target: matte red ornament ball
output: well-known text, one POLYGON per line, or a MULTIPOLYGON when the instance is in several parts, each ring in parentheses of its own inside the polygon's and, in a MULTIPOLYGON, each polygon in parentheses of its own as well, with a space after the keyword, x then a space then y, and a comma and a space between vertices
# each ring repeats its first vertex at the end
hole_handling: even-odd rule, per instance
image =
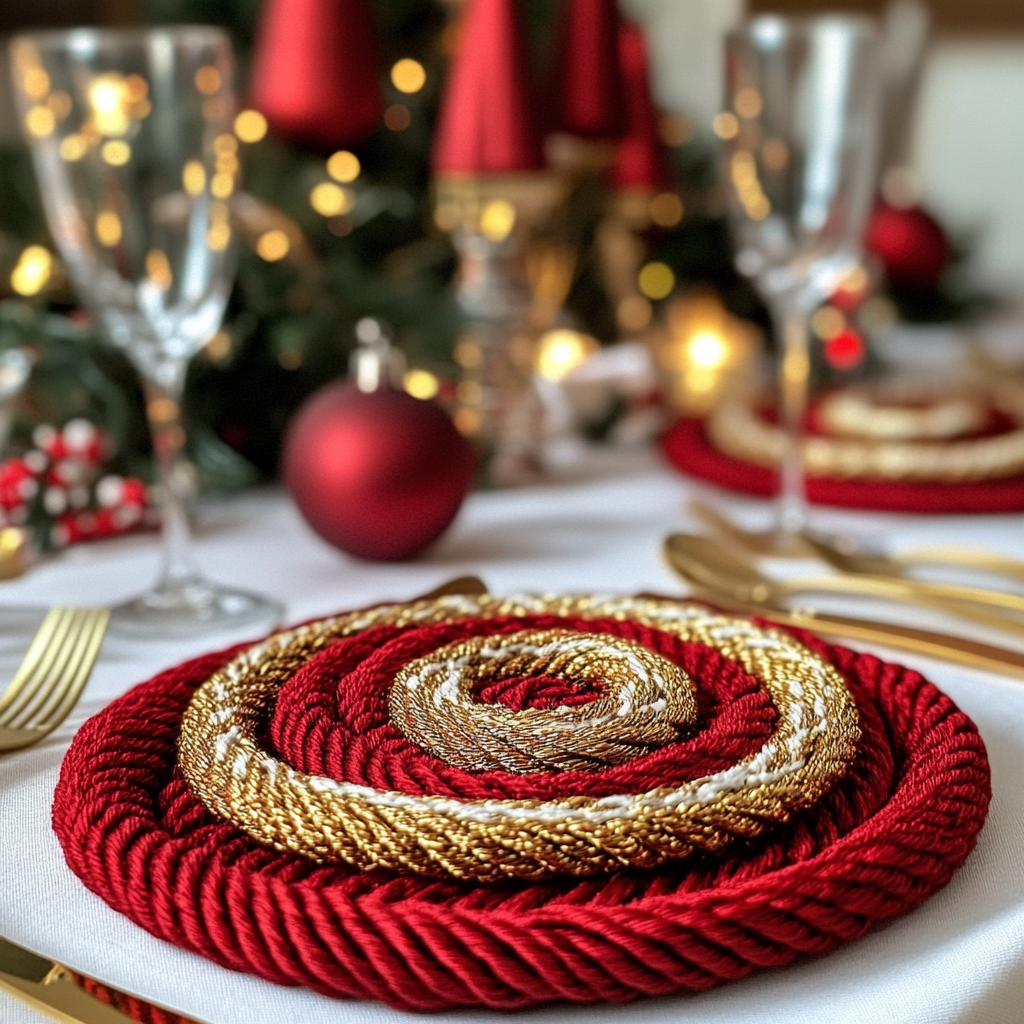
POLYGON ((282 466, 284 480, 306 521, 323 538, 343 551, 370 560, 399 560, 412 557, 440 536, 456 515, 472 483, 475 466, 474 450, 439 406, 390 388, 364 394, 352 383, 330 384, 312 396, 297 412, 285 439, 282 466))
POLYGON ((935 289, 952 256, 951 247, 942 228, 932 216, 919 207, 897 208, 880 203, 873 212, 866 235, 866 246, 882 261, 889 284, 921 291, 930 291, 935 289))

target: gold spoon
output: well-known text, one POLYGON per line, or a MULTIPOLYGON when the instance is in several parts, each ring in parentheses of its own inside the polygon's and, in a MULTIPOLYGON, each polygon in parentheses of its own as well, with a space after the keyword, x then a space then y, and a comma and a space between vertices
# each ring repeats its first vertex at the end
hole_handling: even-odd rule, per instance
MULTIPOLYGON (((694 597, 726 610, 759 617, 782 625, 806 629, 835 638, 881 644, 999 674, 1008 674, 1024 679, 1024 653, 949 634, 846 616, 822 615, 810 610, 788 611, 769 601, 754 601, 737 598, 731 580, 718 574, 717 567, 709 567, 676 540, 678 534, 665 539, 663 554, 669 566, 687 582, 694 597)), ((771 581, 750 569, 759 582, 771 589, 771 581)))
POLYGON ((848 576, 837 575, 779 581, 770 579, 726 547, 706 537, 677 533, 665 540, 665 552, 672 565, 703 586, 747 603, 783 606, 789 597, 803 593, 836 593, 880 598, 886 600, 927 606, 1018 635, 1024 634, 1024 623, 1009 616, 977 607, 965 607, 963 603, 992 606, 1017 611, 1024 611, 1024 596, 949 584, 864 575, 848 576))
POLYGON ((878 551, 860 551, 855 543, 842 540, 831 540, 820 534, 806 531, 787 546, 780 545, 777 530, 757 531, 746 530, 700 499, 691 499, 689 511, 706 526, 720 536, 744 547, 755 554, 779 557, 818 557, 844 572, 901 577, 914 566, 931 564, 975 569, 1024 581, 1024 562, 987 551, 948 545, 920 547, 899 555, 887 555, 878 551))

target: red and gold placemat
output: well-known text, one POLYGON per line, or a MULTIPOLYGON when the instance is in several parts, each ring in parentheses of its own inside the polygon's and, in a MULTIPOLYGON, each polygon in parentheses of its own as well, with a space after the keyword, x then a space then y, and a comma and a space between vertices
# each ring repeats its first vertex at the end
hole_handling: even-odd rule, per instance
POLYGON ((71 869, 107 903, 160 938, 231 968, 284 984, 421 1011, 467 1006, 514 1009, 555 1001, 612 1001, 705 988, 809 954, 822 954, 915 905, 946 883, 973 847, 991 797, 985 747, 969 719, 920 674, 798 634, 676 601, 630 598, 482 597, 439 598, 348 613, 178 666, 137 687, 82 726, 66 758, 55 798, 52 823, 71 869))
MULTIPOLYGON (((1024 509, 1024 475, 1005 478, 956 483, 881 481, 862 479, 807 478, 806 488, 811 503, 880 511, 946 514, 1018 512, 1024 509)), ((743 461, 720 452, 709 442, 702 419, 685 417, 676 421, 662 438, 661 445, 665 457, 676 468, 690 475, 732 490, 764 497, 774 497, 778 492, 778 473, 773 469, 743 461)))

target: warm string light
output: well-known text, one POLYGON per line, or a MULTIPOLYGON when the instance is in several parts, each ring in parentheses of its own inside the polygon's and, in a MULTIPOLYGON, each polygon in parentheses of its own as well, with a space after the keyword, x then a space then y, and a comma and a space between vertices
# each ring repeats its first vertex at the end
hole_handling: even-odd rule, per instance
POLYGON ((37 295, 51 281, 53 266, 53 258, 48 249, 38 245, 32 245, 23 250, 10 276, 11 287, 17 294, 27 297, 37 295))
POLYGON ((117 213, 111 210, 104 210, 97 215, 95 223, 95 231, 97 239, 101 245, 107 248, 114 248, 120 243, 123 233, 123 228, 121 220, 117 213))
POLYGON ((755 158, 749 150, 741 149, 733 153, 730 162, 730 173, 736 194, 748 217, 756 221, 764 220, 771 213, 771 205, 760 184, 755 158))
POLYGON ((330 177, 342 184, 349 184, 355 181, 361 172, 361 165, 357 156, 349 151, 341 150, 333 154, 326 162, 326 168, 330 177))
POLYGON ((311 207, 318 213, 329 218, 345 214, 351 211, 354 205, 354 200, 351 192, 332 182, 323 182, 313 187, 310 193, 309 199, 311 207))
POLYGON ((664 299, 674 290, 676 281, 674 272, 666 263, 658 261, 653 261, 644 265, 638 275, 637 283, 641 292, 647 299, 656 300, 664 299))
POLYGON ((286 232, 280 229, 271 229, 260 236, 256 244, 256 252, 264 260, 268 262, 277 262, 285 258, 291 250, 291 244, 286 232))
POLYGON ((259 142, 266 136, 268 129, 268 123, 264 115, 256 110, 248 109, 240 112, 236 117, 234 123, 234 131, 239 140, 248 144, 253 144, 259 142))
POLYGON ((480 231, 490 241, 497 244, 503 242, 511 235, 516 223, 516 211, 512 203, 502 199, 494 199, 485 204, 480 216, 480 231))
POLYGON ((390 77, 393 85, 401 92, 408 94, 415 94, 422 89, 426 81, 426 71, 421 63, 411 58, 405 58, 396 62, 391 69, 390 77))
POLYGON ((207 233, 207 247, 214 252, 221 252, 226 250, 231 239, 230 210, 228 204, 222 201, 214 201, 210 207, 210 226, 207 233))
POLYGON ((440 389, 440 382, 434 374, 426 370, 413 368, 404 373, 403 382, 404 390, 413 397, 422 400, 429 400, 435 397, 440 389))

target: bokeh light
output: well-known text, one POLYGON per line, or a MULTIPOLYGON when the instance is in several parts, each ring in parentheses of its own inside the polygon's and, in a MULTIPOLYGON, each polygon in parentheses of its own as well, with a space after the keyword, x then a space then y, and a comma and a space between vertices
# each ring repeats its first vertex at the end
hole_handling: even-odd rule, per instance
POLYGON ((121 140, 112 140, 105 143, 101 150, 101 155, 105 163, 111 166, 119 167, 125 165, 130 161, 132 152, 129 144, 121 140))
POLYGON ((194 81, 197 91, 203 95, 212 96, 220 90, 222 83, 222 77, 220 71, 212 65, 204 65, 195 72, 194 81))
POLYGON ((503 241, 511 234, 516 222, 516 209, 508 200, 496 199, 487 203, 482 210, 480 220, 480 228, 485 237, 492 242, 499 243, 503 241))
POLYGON ((121 220, 116 212, 110 210, 100 211, 96 218, 95 225, 96 237, 102 246, 109 248, 117 246, 121 241, 123 234, 123 228, 121 220))
POLYGON ((357 156, 348 150, 341 150, 333 154, 327 161, 326 166, 328 174, 336 181, 345 184, 351 183, 357 179, 361 171, 361 165, 357 156))
POLYGON ((385 109, 384 116, 384 123, 389 130, 396 132, 400 132, 406 130, 411 123, 411 114, 407 107, 402 104, 392 104, 385 109))
POLYGON ((331 182, 324 182, 317 185, 311 190, 309 198, 311 207, 318 213, 325 217, 334 217, 349 212, 353 205, 353 199, 349 191, 331 182))
POLYGON ((665 228, 675 227, 681 222, 684 214, 684 205, 679 196, 672 192, 665 192, 657 195, 652 199, 649 210, 651 219, 655 225, 665 228))
POLYGON ((252 144, 260 141, 267 135, 268 123, 263 114, 256 110, 248 109, 240 112, 235 119, 234 130, 237 137, 244 143, 252 144))
POLYGON ((411 58, 405 58, 396 62, 391 69, 391 80, 396 89, 407 94, 414 94, 422 89, 426 81, 426 71, 421 63, 411 58))
POLYGON ((739 122, 736 116, 730 112, 722 112, 715 116, 712 122, 712 128, 714 132, 720 139, 727 140, 735 138, 739 132, 739 122))
POLYGON ((17 294, 27 297, 37 295, 50 280, 52 275, 53 261, 51 253, 44 247, 37 245, 32 245, 23 250, 16 265, 11 274, 10 281, 11 287, 17 294))
POLYGON ((616 309, 616 318, 618 325, 622 331, 628 334, 640 332, 647 328, 653 318, 653 309, 650 302, 642 296, 635 295, 626 297, 619 302, 616 309))
POLYGON ((197 160, 188 161, 183 169, 182 180, 184 189, 189 196, 196 197, 202 193, 206 184, 206 172, 202 163, 197 160))
POLYGON ((653 261, 646 264, 640 271, 638 277, 638 287, 645 297, 652 300, 660 300, 666 298, 673 290, 675 286, 675 274, 667 264, 659 261, 653 261))
POLYGON ((291 250, 291 243, 286 233, 280 229, 272 229, 261 235, 256 244, 256 253, 267 262, 276 262, 285 258, 291 250))
POLYGON ((559 381, 565 378, 569 372, 584 362, 588 356, 599 349, 599 343, 591 336, 570 329, 556 329, 545 333, 539 340, 535 364, 538 374, 548 380, 559 381))
POLYGON ((440 386, 438 379, 434 374, 422 369, 411 369, 404 374, 403 383, 405 391, 413 397, 418 399, 427 400, 434 398, 438 393, 440 386))

